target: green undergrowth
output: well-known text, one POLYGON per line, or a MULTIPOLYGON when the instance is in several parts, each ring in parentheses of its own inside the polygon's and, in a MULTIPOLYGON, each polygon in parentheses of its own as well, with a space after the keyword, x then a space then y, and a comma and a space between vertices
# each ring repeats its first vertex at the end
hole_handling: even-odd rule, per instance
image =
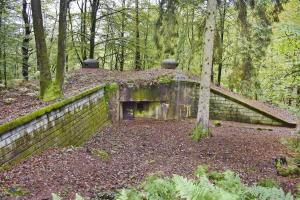
POLYGON ((218 127, 222 126, 222 122, 218 120, 214 120, 213 122, 214 126, 218 127))
POLYGON ((26 189, 20 186, 16 185, 12 186, 3 190, 4 194, 8 195, 12 197, 21 197, 26 195, 29 194, 29 191, 26 189))
POLYGON ((201 141, 204 138, 206 138, 210 136, 211 134, 209 130, 210 129, 205 128, 201 125, 197 125, 193 130, 191 136, 192 140, 196 141, 197 142, 201 141))
POLYGON ((275 166, 279 175, 284 176, 289 176, 291 175, 300 176, 300 167, 299 169, 300 163, 300 133, 298 132, 295 137, 285 138, 281 141, 283 145, 287 147, 291 153, 292 156, 289 158, 285 158, 284 162, 283 163, 282 159, 275 162, 275 166))
POLYGON ((188 179, 178 175, 174 175, 171 177, 164 177, 155 175, 148 177, 146 181, 142 185, 137 188, 124 189, 120 191, 115 200, 179 200, 183 199, 190 200, 291 200, 295 198, 289 193, 285 194, 284 191, 276 186, 269 183, 260 185, 248 186, 242 183, 238 175, 230 171, 226 171, 222 173, 218 172, 208 172, 207 167, 203 166, 199 166, 196 172, 196 179, 188 179))
MULTIPOLYGON (((177 175, 169 176, 165 176, 161 173, 150 175, 143 183, 136 187, 127 188, 120 190, 110 199, 121 200, 294 200, 295 198, 289 193, 285 193, 274 180, 268 179, 262 180, 257 184, 252 186, 248 186, 242 183, 238 175, 231 171, 220 172, 212 171, 210 173, 207 166, 199 166, 195 172, 195 178, 191 179, 177 175)), ((61 198, 53 193, 54 200, 60 200, 61 198)), ((75 200, 83 200, 83 198, 77 194, 75 200)))
POLYGON ((156 79, 159 83, 164 84, 168 84, 172 82, 174 77, 170 75, 163 75, 165 76, 160 76, 156 79))
POLYGON ((97 149, 92 149, 92 154, 97 157, 101 158, 103 161, 106 161, 110 159, 110 157, 109 153, 103 150, 97 149))

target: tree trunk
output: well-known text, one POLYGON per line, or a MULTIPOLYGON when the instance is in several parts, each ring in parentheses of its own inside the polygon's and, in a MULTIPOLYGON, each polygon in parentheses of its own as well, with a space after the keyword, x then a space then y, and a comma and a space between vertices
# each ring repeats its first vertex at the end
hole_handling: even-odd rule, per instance
MULTIPOLYGON (((0 35, 2 36, 2 32, 3 18, 4 3, 3 0, 0 0, 0 35)), ((2 60, 3 62, 3 47, 4 46, 0 45, 0 67, 4 66, 3 65, 2 60)), ((3 77, 4 75, 2 74, 2 70, 0 70, 0 83, 3 83, 3 77)), ((4 37, 0 37, 0 43, 3 44, 3 38, 4 37)), ((3 72, 4 74, 4 69, 3 72)))
POLYGON ((252 90, 253 86, 252 79, 254 67, 253 68, 252 58, 250 53, 251 47, 251 36, 250 32, 249 23, 247 19, 247 5, 245 1, 246 0, 239 0, 238 5, 239 11, 238 15, 239 21, 241 28, 241 32, 242 44, 243 46, 240 53, 241 53, 242 57, 242 65, 241 86, 241 90, 243 95, 250 97, 252 97, 252 90))
POLYGON ((81 52, 82 60, 86 60, 87 58, 86 40, 86 34, 87 18, 87 0, 83 0, 82 3, 82 7, 80 8, 81 10, 81 52))
POLYGON ((197 118, 198 125, 202 126, 205 130, 209 128, 209 110, 210 92, 210 88, 211 80, 210 82, 211 73, 213 58, 213 48, 214 44, 215 26, 216 1, 217 0, 208 0, 208 5, 207 9, 208 11, 208 15, 206 20, 206 24, 204 38, 203 59, 203 63, 201 79, 199 95, 198 109, 198 113, 197 118))
POLYGON ((31 0, 32 14, 33 20, 33 24, 35 39, 36 46, 37 62, 40 72, 40 97, 45 100, 49 100, 46 94, 51 88, 51 76, 50 69, 49 60, 47 52, 47 48, 46 43, 44 29, 43 24, 43 20, 41 6, 41 0, 31 0))
POLYGON ((125 56, 125 36, 124 38, 125 34, 125 22, 126 18, 125 13, 126 0, 122 0, 122 16, 121 33, 121 46, 120 63, 120 71, 123 71, 124 70, 125 56))
POLYGON ((100 1, 98 0, 93 0, 92 5, 91 20, 90 43, 90 51, 89 58, 93 59, 94 58, 95 48, 95 40, 96 28, 97 16, 97 12, 99 8, 100 1))
POLYGON ((66 51, 66 39, 67 19, 67 12, 69 0, 60 0, 60 6, 59 19, 59 23, 58 46, 57 58, 56 71, 56 84, 58 87, 60 95, 63 95, 63 87, 65 70, 66 58, 65 49, 66 51))
POLYGON ((74 35, 73 26, 72 19, 73 21, 72 16, 69 8, 68 10, 69 23, 70 27, 70 32, 72 44, 73 47, 78 60, 81 64, 81 65, 83 64, 83 60, 82 60, 78 51, 76 47, 76 45, 74 35))
POLYGON ((25 34, 24 35, 22 47, 22 53, 23 57, 22 62, 22 74, 24 79, 28 81, 29 60, 29 48, 30 36, 31 32, 29 18, 27 11, 27 0, 23 0, 22 14, 24 23, 25 34))
POLYGON ((136 18, 135 16, 136 23, 135 30, 136 34, 135 49, 136 47, 135 56, 135 70, 141 70, 141 61, 140 44, 140 39, 139 22, 140 24, 139 17, 139 0, 135 0, 135 8, 136 18))
POLYGON ((224 43, 224 39, 225 27, 225 23, 227 7, 227 0, 224 0, 223 11, 221 14, 220 21, 221 25, 220 34, 221 35, 219 49, 219 57, 218 72, 217 85, 220 86, 221 84, 222 71, 223 65, 223 55, 224 47, 223 49, 224 43))

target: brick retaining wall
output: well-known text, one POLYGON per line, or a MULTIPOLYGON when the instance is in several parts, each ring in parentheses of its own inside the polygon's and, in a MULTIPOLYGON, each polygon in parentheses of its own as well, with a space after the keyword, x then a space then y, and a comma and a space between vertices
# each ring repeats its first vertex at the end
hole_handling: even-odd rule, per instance
POLYGON ((12 165, 27 157, 41 152, 51 147, 79 146, 89 139, 94 133, 108 121, 108 104, 104 94, 105 90, 103 87, 70 103, 62 106, 40 116, 26 123, 4 133, 0 133, 0 166, 7 165, 12 165))

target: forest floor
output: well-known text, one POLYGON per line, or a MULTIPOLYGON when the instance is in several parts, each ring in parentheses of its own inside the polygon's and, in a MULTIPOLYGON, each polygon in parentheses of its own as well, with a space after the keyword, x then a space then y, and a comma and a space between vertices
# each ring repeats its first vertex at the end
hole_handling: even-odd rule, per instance
POLYGON ((295 177, 282 177, 277 175, 273 160, 280 155, 289 155, 288 150, 281 144, 280 140, 285 137, 290 137, 294 129, 244 124, 233 122, 222 122, 221 127, 211 127, 213 136, 197 142, 192 141, 189 135, 194 125, 194 121, 190 120, 180 121, 168 121, 140 120, 124 121, 114 125, 109 125, 92 138, 83 148, 51 149, 40 155, 34 156, 21 163, 10 170, 5 172, 0 172, 0 200, 2 191, 2 199, 17 199, 4 196, 9 191, 20 190, 25 191, 26 196, 18 199, 50 199, 51 193, 56 193, 68 199, 78 193, 85 197, 94 197, 103 195, 106 191, 114 191, 118 189, 139 184, 150 174, 160 172, 166 175, 177 174, 192 178, 194 172, 198 165, 203 164, 209 165, 211 170, 234 170, 244 182, 250 185, 262 179, 271 178, 277 181, 287 191, 295 192, 295 188, 300 179, 295 177))

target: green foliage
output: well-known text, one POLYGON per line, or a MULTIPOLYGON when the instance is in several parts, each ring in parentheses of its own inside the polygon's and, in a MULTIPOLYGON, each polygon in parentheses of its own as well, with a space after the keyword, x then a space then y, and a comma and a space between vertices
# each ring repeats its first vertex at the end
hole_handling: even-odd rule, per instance
POLYGON ((213 123, 216 127, 218 127, 222 126, 222 122, 217 120, 214 120, 213 123))
POLYGON ((161 76, 157 78, 157 80, 159 83, 166 84, 171 83, 173 79, 173 77, 169 75, 164 75, 166 76, 161 76))
POLYGON ((299 177, 300 173, 300 167, 299 169, 300 158, 300 136, 298 135, 295 136, 290 138, 286 138, 282 140, 282 144, 286 146, 288 149, 294 153, 294 157, 289 159, 288 158, 288 163, 285 165, 279 162, 275 163, 275 166, 277 170, 278 174, 283 175, 281 176, 298 175, 299 177))
POLYGON ((133 189, 123 189, 123 191, 122 189, 118 195, 117 195, 116 199, 119 200, 142 200, 143 198, 142 199, 142 194, 140 194, 137 190, 133 189))
POLYGON ((257 185, 262 187, 271 188, 276 187, 274 188, 279 188, 279 185, 275 180, 271 179, 262 179, 264 180, 260 180, 257 185))
POLYGON ((298 166, 293 163, 291 163, 285 166, 283 166, 277 165, 276 167, 278 174, 285 177, 292 175, 300 175, 300 170, 298 166))
POLYGON ((286 138, 282 140, 283 145, 284 145, 290 150, 294 152, 300 153, 300 135, 297 135, 297 136, 290 138, 286 138))
POLYGON ((265 186, 255 186, 249 187, 241 183, 240 179, 237 175, 230 171, 227 171, 223 173, 219 173, 216 177, 217 172, 214 172, 216 179, 211 180, 207 171, 207 166, 199 166, 196 172, 197 176, 197 179, 188 179, 184 177, 176 175, 172 177, 157 177, 153 176, 149 177, 139 190, 133 189, 122 189, 117 196, 116 200, 129 200, 133 199, 140 200, 144 199, 151 200, 178 200, 182 199, 191 200, 238 200, 242 199, 249 200, 294 200, 293 196, 289 193, 285 194, 283 190, 273 187, 269 184, 265 186))
POLYGON ((92 151, 91 151, 93 155, 98 157, 105 161, 109 160, 110 158, 110 157, 109 153, 103 150, 96 149, 92 149, 92 151))
POLYGON ((21 197, 26 195, 30 192, 28 190, 20 186, 16 185, 14 186, 12 186, 4 190, 4 193, 14 197, 21 197))
POLYGON ((209 129, 204 128, 202 125, 197 125, 194 129, 191 136, 192 140, 197 141, 195 142, 199 142, 202 139, 210 136, 210 132, 209 129))

